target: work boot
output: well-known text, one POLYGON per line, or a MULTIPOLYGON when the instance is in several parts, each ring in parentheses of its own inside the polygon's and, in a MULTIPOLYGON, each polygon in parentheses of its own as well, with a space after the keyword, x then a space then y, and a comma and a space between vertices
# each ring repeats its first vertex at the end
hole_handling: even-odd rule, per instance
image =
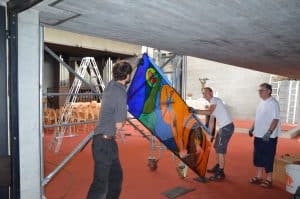
POLYGON ((219 168, 219 164, 217 164, 212 168, 207 170, 208 173, 216 173, 217 172, 219 168))
POLYGON ((215 175, 212 176, 208 179, 211 181, 221 181, 225 179, 225 175, 224 170, 219 168, 215 174, 215 175))

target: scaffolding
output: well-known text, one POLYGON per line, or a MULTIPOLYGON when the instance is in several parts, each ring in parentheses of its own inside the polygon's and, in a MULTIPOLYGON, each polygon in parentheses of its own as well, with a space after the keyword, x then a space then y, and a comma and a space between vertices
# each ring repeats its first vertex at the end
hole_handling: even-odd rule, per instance
MULTIPOLYGON (((99 72, 98 67, 93 57, 86 57, 82 59, 80 66, 76 71, 76 72, 80 77, 84 78, 87 71, 89 69, 91 79, 91 83, 95 88, 99 97, 103 91, 105 87, 103 81, 99 72)), ((70 123, 70 118, 72 114, 72 113, 75 101, 76 102, 79 90, 82 84, 82 82, 79 78, 75 77, 74 81, 72 84, 71 88, 70 88, 60 115, 58 121, 59 125, 63 124, 70 123)), ((54 148, 55 152, 59 152, 64 137, 70 137, 74 136, 71 131, 69 131, 69 135, 65 135, 67 128, 67 126, 57 126, 54 133, 53 137, 50 143, 49 148, 54 148)))
POLYGON ((272 96, 279 101, 279 97, 280 89, 281 81, 277 76, 273 75, 271 75, 269 81, 269 83, 272 87, 272 96))
MULTIPOLYGON (((162 157, 162 153, 166 148, 166 147, 158 143, 152 135, 147 134, 131 120, 135 118, 127 118, 127 123, 132 126, 146 139, 150 142, 150 154, 149 162, 148 166, 152 169, 156 170, 158 160, 162 157), (159 150, 159 156, 158 159, 155 155, 156 150, 159 150), (149 164, 154 162, 154 165, 149 164)), ((101 94, 98 89, 89 82, 84 79, 80 74, 75 71, 67 64, 56 55, 52 50, 45 46, 44 49, 48 53, 67 69, 70 73, 74 74, 76 78, 85 84, 90 87, 93 93, 88 93, 82 94, 74 92, 72 93, 52 93, 44 94, 44 96, 52 95, 62 96, 60 95, 65 95, 71 98, 71 96, 75 97, 81 95, 98 95, 101 99, 101 94)), ((42 173, 41 185, 42 187, 46 186, 61 169, 79 152, 82 151, 92 138, 95 132, 91 132, 74 148, 72 152, 68 154, 64 160, 51 172, 45 178, 42 173)), ((89 123, 96 123, 97 121, 80 122, 72 123, 64 122, 66 123, 47 125, 43 128, 48 128, 55 127, 59 128, 63 127, 65 128, 69 126, 82 124, 89 123)), ((185 56, 180 56, 182 57, 177 60, 181 63, 176 62, 176 67, 180 67, 181 76, 184 70, 186 75, 186 61, 185 56)), ((107 72, 108 76, 111 76, 112 61, 109 58, 105 66, 110 67, 107 72)), ((163 68, 174 59, 177 55, 171 55, 166 62, 161 65, 163 68)), ((183 87, 184 83, 180 84, 181 86, 181 93, 185 93, 185 87, 183 87)), ((56 133, 55 138, 61 138, 60 134, 61 135, 65 135, 62 133, 57 135, 56 133)), ((101 87, 103 92, 104 87, 101 87)), ((40 148, 43 148, 42 144, 40 148)), ((175 76, 178 77, 178 74, 175 76)), ((43 165, 43 161, 41 164, 43 165)))
POLYGON ((287 79, 288 78, 275 75, 271 75, 268 83, 272 85, 272 96, 278 100, 280 105, 281 111, 281 120, 287 123, 294 124, 296 123, 297 110, 300 108, 297 106, 299 102, 299 87, 300 81, 287 79))
POLYGON ((299 85, 299 81, 297 81, 293 80, 289 82, 289 91, 287 107, 286 119, 286 123, 290 123, 294 124, 296 121, 296 117, 297 105, 298 99, 299 85))

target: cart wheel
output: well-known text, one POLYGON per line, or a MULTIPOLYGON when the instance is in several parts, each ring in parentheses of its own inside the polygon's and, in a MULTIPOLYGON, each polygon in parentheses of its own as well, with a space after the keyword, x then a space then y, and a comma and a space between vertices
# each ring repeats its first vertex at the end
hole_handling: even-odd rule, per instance
POLYGON ((157 165, 158 160, 155 158, 149 158, 148 161, 148 167, 149 167, 151 171, 155 171, 156 170, 158 166, 157 165))

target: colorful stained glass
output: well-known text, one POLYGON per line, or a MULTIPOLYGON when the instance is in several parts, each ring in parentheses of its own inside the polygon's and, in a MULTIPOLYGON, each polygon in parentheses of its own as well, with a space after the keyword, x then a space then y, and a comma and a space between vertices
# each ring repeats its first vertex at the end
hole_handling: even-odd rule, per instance
POLYGON ((172 86, 161 70, 147 54, 144 54, 142 58, 143 59, 137 68, 131 84, 128 90, 128 102, 129 112, 136 118, 146 127, 150 130, 152 134, 158 138, 163 144, 183 161, 187 165, 200 176, 204 176, 205 174, 210 151, 211 145, 207 135, 208 130, 206 128, 196 116, 188 111, 188 106, 172 86))

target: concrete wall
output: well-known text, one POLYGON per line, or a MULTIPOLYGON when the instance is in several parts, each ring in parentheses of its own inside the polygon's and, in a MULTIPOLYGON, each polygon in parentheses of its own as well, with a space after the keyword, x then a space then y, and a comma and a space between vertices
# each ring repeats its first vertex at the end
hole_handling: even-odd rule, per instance
POLYGON ((258 85, 263 82, 268 82, 270 76, 269 74, 246 69, 223 64, 202 59, 191 57, 187 57, 187 93, 193 93, 192 99, 197 99, 202 96, 201 91, 201 86, 199 78, 209 78, 206 85, 212 87, 217 95, 224 100, 230 111, 233 117, 237 119, 253 119, 255 114, 256 108, 259 102, 258 91, 258 85))

